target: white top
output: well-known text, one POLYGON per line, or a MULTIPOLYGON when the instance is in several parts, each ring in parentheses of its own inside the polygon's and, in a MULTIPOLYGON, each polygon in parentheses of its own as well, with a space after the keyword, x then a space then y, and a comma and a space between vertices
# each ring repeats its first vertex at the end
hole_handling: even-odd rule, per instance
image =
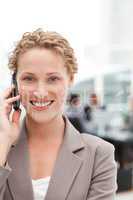
POLYGON ((32 179, 32 183, 34 196, 34 200, 44 200, 46 195, 49 184, 50 178, 50 176, 48 177, 35 180, 32 179))

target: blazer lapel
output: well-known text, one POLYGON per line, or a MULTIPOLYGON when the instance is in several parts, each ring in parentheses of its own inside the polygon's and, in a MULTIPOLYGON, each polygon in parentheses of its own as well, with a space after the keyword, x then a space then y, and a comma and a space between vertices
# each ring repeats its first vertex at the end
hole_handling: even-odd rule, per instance
POLYGON ((54 169, 49 185, 46 197, 45 196, 45 200, 59 200, 57 199, 65 200, 70 189, 73 183, 76 176, 79 171, 83 161, 73 152, 83 149, 84 145, 82 141, 79 132, 77 135, 77 132, 75 128, 71 125, 67 119, 65 119, 66 121, 66 129, 65 133, 64 140, 63 144, 61 146, 55 165, 54 169))
POLYGON ((25 124, 23 121, 21 131, 20 138, 17 144, 11 150, 9 154, 8 162, 10 167, 12 168, 12 171, 8 179, 8 184, 13 197, 13 200, 25 200, 23 199, 33 200, 33 193, 31 180, 28 169, 29 169, 29 165, 28 160, 29 162, 28 153, 28 148, 27 144, 26 131, 25 124), (21 159, 20 161, 20 157, 21 155, 21 159))

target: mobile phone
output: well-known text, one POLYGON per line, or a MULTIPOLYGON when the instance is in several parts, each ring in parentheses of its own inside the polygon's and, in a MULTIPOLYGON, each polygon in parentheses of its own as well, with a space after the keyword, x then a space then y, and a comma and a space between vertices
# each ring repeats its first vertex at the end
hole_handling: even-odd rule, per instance
MULTIPOLYGON (((12 92, 11 95, 13 97, 17 96, 19 94, 18 89, 16 78, 16 73, 15 71, 12 75, 12 82, 11 80, 12 83, 15 87, 12 92)), ((13 102, 13 106, 14 110, 18 110, 20 106, 20 100, 16 100, 18 101, 13 102)))

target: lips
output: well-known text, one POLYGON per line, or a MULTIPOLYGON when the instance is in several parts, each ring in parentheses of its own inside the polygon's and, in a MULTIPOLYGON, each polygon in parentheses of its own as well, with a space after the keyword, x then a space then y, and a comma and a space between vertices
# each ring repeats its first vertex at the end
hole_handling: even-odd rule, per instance
POLYGON ((49 108, 48 107, 54 102, 53 100, 45 101, 32 101, 31 99, 30 103, 32 104, 33 109, 41 111, 41 110, 45 110, 49 108))

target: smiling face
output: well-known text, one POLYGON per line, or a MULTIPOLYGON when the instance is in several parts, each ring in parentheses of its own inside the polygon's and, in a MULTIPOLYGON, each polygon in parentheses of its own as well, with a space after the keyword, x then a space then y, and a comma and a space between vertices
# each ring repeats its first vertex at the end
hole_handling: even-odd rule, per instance
POLYGON ((61 117, 63 110, 68 88, 70 84, 70 77, 64 64, 63 58, 58 54, 50 50, 43 48, 33 48, 20 55, 18 60, 17 77, 18 87, 21 98, 21 104, 25 107, 27 115, 35 121, 40 123, 40 122, 44 123, 49 121, 56 117, 61 117))

